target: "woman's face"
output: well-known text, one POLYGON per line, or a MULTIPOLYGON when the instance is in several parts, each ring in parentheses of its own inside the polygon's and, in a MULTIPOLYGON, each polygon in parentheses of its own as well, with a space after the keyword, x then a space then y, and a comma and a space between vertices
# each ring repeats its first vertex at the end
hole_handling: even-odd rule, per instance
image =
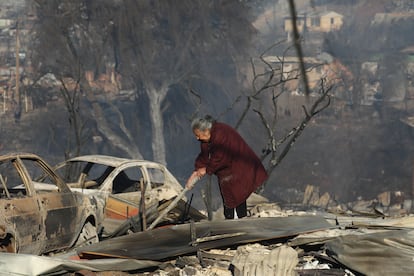
POLYGON ((197 139, 198 140, 202 142, 209 142, 211 134, 209 129, 202 131, 198 129, 194 129, 193 132, 197 139))

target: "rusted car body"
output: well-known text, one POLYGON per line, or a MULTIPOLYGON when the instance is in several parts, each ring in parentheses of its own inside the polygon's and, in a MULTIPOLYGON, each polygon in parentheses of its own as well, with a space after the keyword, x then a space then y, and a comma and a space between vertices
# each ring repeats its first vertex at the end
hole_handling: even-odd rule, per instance
POLYGON ((81 193, 71 191, 69 187, 40 156, 29 153, 13 153, 0 156, 0 252, 35 254, 39 255, 66 249, 75 246, 92 243, 98 241, 98 233, 103 216, 103 212, 98 209, 97 202, 81 193))
MULTIPOLYGON (((128 159, 104 155, 84 155, 67 160, 59 164, 54 167, 55 171, 68 183, 72 190, 78 191, 93 196, 98 200, 100 205, 105 211, 103 235, 108 235, 125 220, 138 217, 141 231, 145 226, 145 222, 153 221, 157 217, 159 204, 175 197, 182 192, 183 188, 165 166, 159 163, 145 160, 128 159)), ((198 217, 204 217, 200 213, 198 217)))

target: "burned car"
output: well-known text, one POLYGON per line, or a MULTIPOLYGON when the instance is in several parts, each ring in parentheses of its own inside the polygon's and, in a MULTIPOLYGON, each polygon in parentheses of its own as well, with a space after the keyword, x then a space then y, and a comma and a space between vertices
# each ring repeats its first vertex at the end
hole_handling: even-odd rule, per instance
POLYGON ((40 156, 29 153, 13 153, 0 156, 0 252, 35 254, 39 255, 62 250, 72 247, 97 242, 100 225, 103 215, 102 211, 98 209, 98 205, 88 197, 80 193, 71 191, 69 187, 40 156))
MULTIPOLYGON (((165 166, 156 162, 144 160, 130 159, 104 155, 84 155, 67 160, 55 166, 55 171, 67 182, 71 189, 95 197, 105 212, 105 218, 103 224, 103 237, 111 237, 121 235, 128 231, 136 232, 145 230, 147 224, 155 220, 161 211, 170 201, 182 192, 183 188, 165 166)), ((196 221, 206 217, 183 201, 178 205, 185 209, 186 216, 191 215, 196 221)), ((179 211, 175 215, 165 218, 172 223, 184 216, 183 212, 179 211)))

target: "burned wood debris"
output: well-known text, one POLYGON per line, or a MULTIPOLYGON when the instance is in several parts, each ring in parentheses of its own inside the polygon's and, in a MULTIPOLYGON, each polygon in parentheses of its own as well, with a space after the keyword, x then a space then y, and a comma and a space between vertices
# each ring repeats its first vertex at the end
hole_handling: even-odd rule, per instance
MULTIPOLYGON (((289 275, 414 275, 414 217, 411 213, 410 201, 400 192, 386 192, 371 200, 361 200, 345 204, 338 204, 327 194, 319 195, 318 187, 308 186, 305 192, 301 203, 288 207, 264 200, 252 202, 248 200, 250 216, 246 218, 233 220, 223 220, 214 215, 211 221, 204 218, 179 224, 164 224, 160 227, 131 233, 106 239, 97 243, 79 248, 66 254, 45 257, 19 254, 15 255, 0 256, 0 267, 11 274, 24 274, 28 268, 16 266, 16 262, 23 263, 30 259, 32 264, 30 275, 55 275, 83 271, 92 271, 97 275, 110 271, 117 271, 119 275, 289 275)), ((173 219, 167 217, 165 221, 175 221, 179 209, 175 208, 171 213, 173 219)), ((164 202, 162 209, 168 204, 164 202)))

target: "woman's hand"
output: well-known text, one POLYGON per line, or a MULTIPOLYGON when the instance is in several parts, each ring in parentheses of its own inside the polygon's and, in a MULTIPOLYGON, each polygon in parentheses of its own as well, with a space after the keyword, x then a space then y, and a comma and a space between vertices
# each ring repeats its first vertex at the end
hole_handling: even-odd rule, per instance
POLYGON ((205 167, 203 168, 199 168, 196 172, 199 178, 202 178, 206 173, 206 169, 205 167))
POLYGON ((197 181, 203 177, 206 173, 206 168, 200 168, 192 173, 192 174, 187 181, 186 185, 184 186, 189 190, 191 190, 194 186, 197 181))

